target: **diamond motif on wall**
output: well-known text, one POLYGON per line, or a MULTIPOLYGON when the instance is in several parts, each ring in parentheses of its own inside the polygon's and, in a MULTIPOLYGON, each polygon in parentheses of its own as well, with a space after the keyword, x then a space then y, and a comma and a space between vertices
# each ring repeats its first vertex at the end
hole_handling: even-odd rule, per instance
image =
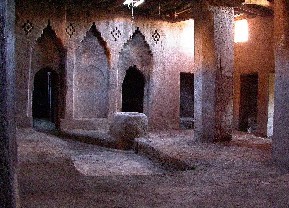
POLYGON ((22 27, 26 35, 28 35, 30 32, 31 34, 31 32, 33 28, 33 25, 28 19, 23 25, 22 27))
POLYGON ((67 26, 66 31, 67 35, 71 38, 76 31, 74 25, 71 23, 67 26))
POLYGON ((161 37, 158 31, 156 29, 154 33, 153 33, 152 37, 156 44, 157 43, 159 42, 161 37))
POLYGON ((120 30, 116 27, 111 31, 111 34, 113 37, 116 42, 119 38, 120 38, 121 34, 120 30))

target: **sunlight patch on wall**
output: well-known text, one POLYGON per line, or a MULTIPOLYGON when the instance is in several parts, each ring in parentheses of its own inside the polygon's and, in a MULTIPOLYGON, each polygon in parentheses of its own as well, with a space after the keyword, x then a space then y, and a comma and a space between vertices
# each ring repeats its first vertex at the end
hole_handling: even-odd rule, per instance
POLYGON ((187 52, 185 53, 191 56, 194 56, 194 20, 192 19, 185 21, 185 26, 181 34, 180 41, 181 39, 181 44, 183 48, 184 52, 187 52))
POLYGON ((249 32, 248 21, 246 20, 238 20, 236 21, 235 22, 235 26, 234 41, 235 43, 246 42, 248 41, 249 37, 249 32))

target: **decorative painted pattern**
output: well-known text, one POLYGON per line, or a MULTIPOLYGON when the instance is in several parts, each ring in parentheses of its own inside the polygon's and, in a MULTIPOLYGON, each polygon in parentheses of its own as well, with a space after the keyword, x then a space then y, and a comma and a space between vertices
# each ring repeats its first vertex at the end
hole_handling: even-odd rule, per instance
POLYGON ((111 32, 111 34, 115 41, 117 41, 120 37, 122 35, 119 29, 117 28, 119 27, 115 27, 111 32))
POLYGON ((161 37, 158 31, 159 30, 155 30, 152 36, 152 37, 156 44, 157 43, 159 42, 161 37))
POLYGON ((23 26, 22 27, 26 35, 28 35, 30 32, 31 34, 31 32, 33 29, 34 28, 33 23, 28 20, 23 24, 23 26))
POLYGON ((66 31, 67 35, 71 38, 74 34, 76 31, 74 26, 73 23, 71 23, 67 26, 66 31))

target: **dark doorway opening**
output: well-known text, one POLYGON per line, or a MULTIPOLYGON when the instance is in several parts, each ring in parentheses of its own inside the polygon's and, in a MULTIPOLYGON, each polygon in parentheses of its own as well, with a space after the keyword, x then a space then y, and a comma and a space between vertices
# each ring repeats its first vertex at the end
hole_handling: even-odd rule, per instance
POLYGON ((190 73, 180 73, 180 128, 185 129, 190 129, 194 128, 194 74, 190 73))
POLYGON ((40 129, 52 130, 58 127, 58 121, 59 117, 58 112, 58 101, 59 85, 59 81, 58 74, 54 71, 50 69, 46 68, 41 70, 36 73, 34 80, 33 98, 32 102, 32 106, 33 124, 35 128, 40 129))
POLYGON ((248 132, 250 133, 255 131, 257 127, 257 117, 258 107, 257 103, 258 99, 258 74, 249 74, 245 75, 241 75, 240 80, 241 84, 240 101, 240 115, 239 130, 248 132))
POLYGON ((122 111, 125 112, 136 112, 143 113, 144 92, 145 80, 145 79, 142 73, 134 66, 135 67, 130 67, 126 72, 126 73, 122 86, 122 111))

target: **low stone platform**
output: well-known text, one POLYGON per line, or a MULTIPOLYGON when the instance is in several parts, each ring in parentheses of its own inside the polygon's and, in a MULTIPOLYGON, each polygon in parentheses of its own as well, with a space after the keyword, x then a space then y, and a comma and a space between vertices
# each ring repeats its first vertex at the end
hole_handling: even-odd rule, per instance
MULTIPOLYGON (((252 157, 249 153, 241 151, 243 149, 252 149, 264 152, 264 157, 270 157, 267 152, 270 152, 271 145, 271 141, 272 140, 254 136, 250 134, 238 132, 234 133, 232 142, 214 143, 199 143, 194 140, 194 135, 193 130, 174 130, 176 131, 154 132, 150 132, 146 138, 136 138, 134 144, 134 150, 137 154, 146 156, 151 160, 160 164, 166 169, 175 171, 176 170, 184 171, 185 170, 192 170, 196 168, 202 168, 212 164, 216 164, 216 160, 222 160, 222 163, 228 164, 236 157, 236 151, 245 158, 252 157)), ((63 138, 75 140, 90 144, 116 149, 117 149, 117 142, 114 138, 110 137, 108 133, 102 132, 78 130, 67 132, 61 134, 63 138)), ((239 161, 239 157, 235 159, 239 161)), ((241 160, 243 162, 249 162, 241 160)))
POLYGON ((145 138, 137 138, 135 141, 135 146, 134 148, 136 153, 143 155, 156 162, 160 164, 165 168, 169 170, 177 170, 182 171, 195 169, 194 163, 190 163, 190 161, 187 161, 185 157, 182 157, 179 153, 177 148, 186 149, 187 142, 193 140, 192 131, 184 132, 183 130, 183 138, 177 137, 172 138, 172 135, 159 133, 154 133, 156 134, 151 133, 149 137, 145 138))
MULTIPOLYGON (((185 131, 178 131, 178 138, 174 137, 177 132, 171 133, 149 133, 148 137, 136 138, 133 147, 134 152, 140 155, 142 155, 159 164, 163 167, 168 170, 179 170, 181 171, 194 169, 194 164, 191 164, 187 161, 179 157, 180 156, 167 151, 171 149, 166 148, 167 145, 172 145, 171 148, 178 148, 182 145, 185 145, 187 141, 192 141, 193 137, 193 130, 187 130, 185 131)), ((61 137, 66 139, 78 141, 88 144, 91 144, 107 148, 118 149, 118 141, 114 138, 110 136, 108 132, 91 131, 83 130, 69 130, 71 131, 62 132, 60 133, 61 137)))
POLYGON ((109 148, 127 150, 131 150, 133 147, 135 138, 142 137, 147 135, 148 127, 148 121, 145 115, 146 114, 138 113, 127 112, 125 113, 122 112, 115 115, 115 120, 108 130, 101 131, 99 130, 86 130, 78 129, 70 130, 72 129, 65 130, 58 132, 51 132, 57 136, 68 139, 71 139, 89 144, 91 144, 109 148))
POLYGON ((38 184, 43 184, 40 186, 44 188, 47 186, 51 191, 55 186, 52 182, 59 182, 59 180, 49 180, 52 178, 69 179, 68 175, 75 180, 80 176, 77 175, 92 176, 107 176, 130 175, 146 175, 161 174, 165 172, 161 167, 145 157, 136 154, 132 151, 116 150, 118 149, 107 148, 75 141, 72 139, 65 139, 46 133, 36 131, 32 129, 25 129, 18 133, 19 167, 26 171, 21 171, 21 175, 25 175, 25 181, 21 181, 23 192, 27 189, 32 191, 38 188, 36 187, 30 186, 32 180, 39 181, 38 184), (34 173, 40 170, 45 173, 45 168, 48 174, 42 176, 34 173), (47 178, 47 180, 41 181, 40 180, 41 176, 47 178))
POLYGON ((110 136, 108 132, 102 132, 98 131, 88 130, 74 129, 76 130, 68 130, 60 132, 55 136, 58 136, 67 139, 69 139, 82 142, 87 144, 91 144, 109 148, 117 149, 117 143, 116 139, 110 136))
POLYGON ((147 138, 137 138, 135 144, 135 151, 139 154, 146 156, 152 160, 161 164, 166 168, 173 170, 186 170, 201 169, 213 165, 220 164, 228 166, 230 165, 237 166, 231 162, 237 163, 238 166, 251 164, 250 161, 260 160, 260 152, 262 155, 262 160, 270 158, 271 140, 265 138, 257 137, 251 134, 236 132, 233 135, 233 140, 229 142, 215 143, 202 143, 195 141, 193 130, 174 130, 176 131, 150 133, 147 138), (254 152, 250 151, 254 149, 254 152))
MULTIPOLYGON (((288 207, 289 174, 280 172, 271 161, 271 140, 239 132, 234 133, 232 141, 225 143, 215 143, 203 144, 194 141, 192 131, 149 132, 148 138, 137 139, 138 143, 142 142, 148 148, 153 148, 152 154, 167 155, 194 166, 195 170, 179 171, 170 171, 164 170, 148 159, 131 151, 114 150, 74 141, 74 139, 67 139, 29 129, 20 129, 17 134, 19 161, 19 178, 21 207, 26 208, 62 207, 89 208, 122 207, 126 208, 137 207, 220 207, 288 207)), ((143 150, 139 149, 139 154, 143 154, 143 150)))

